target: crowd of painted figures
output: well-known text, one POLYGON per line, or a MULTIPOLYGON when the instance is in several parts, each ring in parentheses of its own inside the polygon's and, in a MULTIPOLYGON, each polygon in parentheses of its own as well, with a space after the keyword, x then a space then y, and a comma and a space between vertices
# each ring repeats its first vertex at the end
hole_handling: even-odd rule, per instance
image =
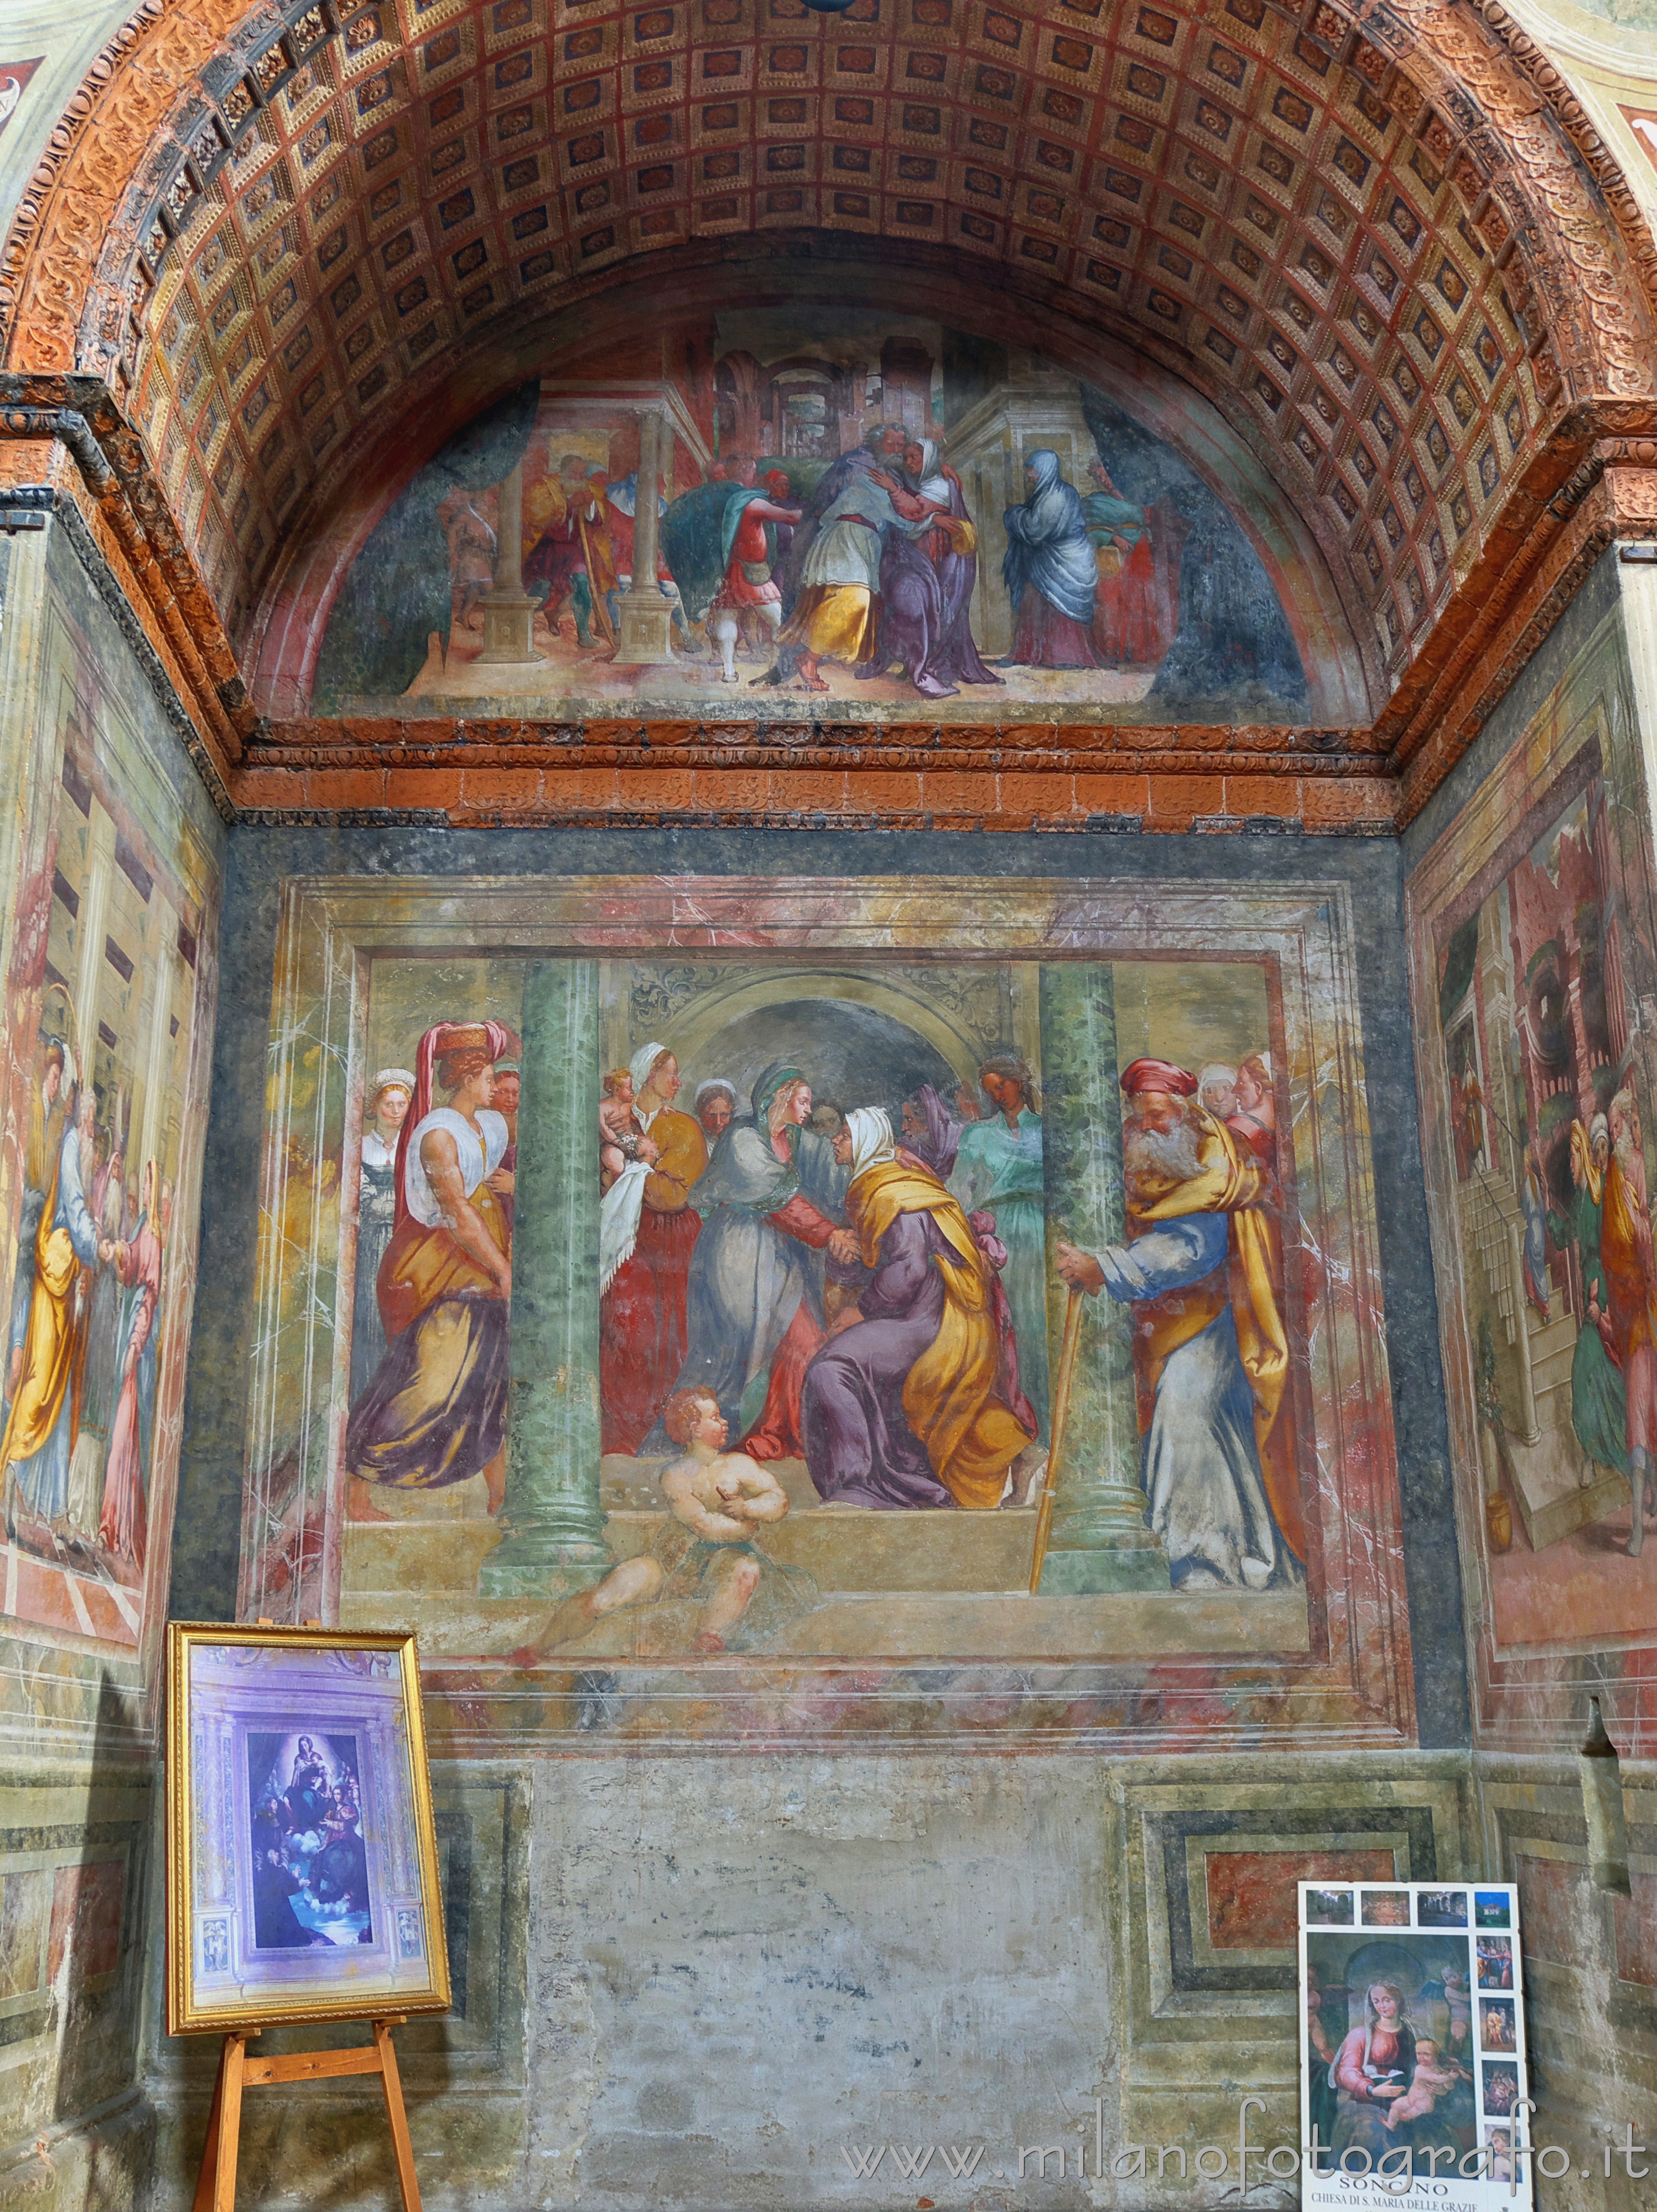
MULTIPOLYGON (((1525 1296, 1544 1325, 1554 1320, 1558 1296, 1550 1259, 1575 1255, 1564 1296, 1574 1308, 1577 1326, 1570 1370, 1571 1425, 1579 1452, 1578 1480, 1585 1489, 1609 1469, 1630 1481, 1632 1510, 1627 1551, 1641 1556, 1647 1525, 1657 1517, 1657 1273, 1639 1105, 1632 1086, 1624 1084, 1599 1112, 1590 1097, 1569 1129, 1569 1202, 1557 1205, 1546 1166, 1534 1138, 1523 1142, 1518 1194, 1520 1268, 1525 1296)), ((1454 1133, 1461 1177, 1485 1174, 1490 1150, 1490 1112, 1476 1072, 1466 1066, 1454 1077, 1454 1133)), ((1482 1393, 1488 1419, 1500 1407, 1488 1379, 1482 1393)), ((1494 1343, 1483 1352, 1480 1364, 1494 1366, 1494 1343)))
MULTIPOLYGON (((717 653, 723 681, 737 684, 737 648, 769 664, 754 683, 826 691, 820 663, 836 661, 862 678, 895 674, 928 699, 1005 681, 980 656, 970 624, 978 569, 978 531, 937 430, 923 437, 884 423, 826 467, 732 453, 711 464, 705 481, 671 500, 661 497, 657 582, 671 605, 678 649, 717 653)), ((1011 649, 998 665, 1073 671, 1154 664, 1166 653, 1178 623, 1178 544, 1155 548, 1156 531, 1177 538, 1181 525, 1170 510, 1156 520, 1120 494, 1102 459, 1088 465, 1086 494, 1065 479, 1059 455, 1043 447, 1027 455, 1025 501, 1005 511, 1002 578, 1016 625, 1011 649)), ((578 651, 600 652, 618 635, 621 594, 633 584, 637 475, 614 480, 578 454, 530 479, 524 504, 522 577, 549 639, 568 620, 578 651)), ((487 503, 458 493, 440 510, 448 537, 457 625, 481 624, 496 551, 487 503)))
POLYGON ((154 1157, 138 1162, 130 1152, 130 1102, 117 1087, 102 1095, 78 1063, 70 1036, 46 1033, 39 1044, 26 1149, 23 1195, 10 1299, 0 1443, 8 1540, 32 1553, 118 1583, 137 1583, 144 1566, 161 1333, 173 1188, 154 1157))
MULTIPOLYGON (((770 1470, 791 1462, 830 1507, 985 1510, 1029 1502, 1045 1456, 1050 1406, 1047 1245, 1040 1088, 1026 1060, 998 1054, 950 1101, 925 1085, 897 1110, 818 1098, 807 1068, 778 1060, 747 1088, 704 1079, 685 1111, 677 1053, 654 1039, 604 1076, 593 1136, 599 1204, 601 1451, 683 1476, 668 1506, 705 1543, 709 1511, 741 1528, 787 1510, 770 1470)), ((1177 1585, 1261 1589, 1299 1583, 1305 1555, 1290 1370, 1273 1078, 1267 1054, 1197 1073, 1146 1057, 1121 1073, 1128 1242, 1093 1254, 1059 1241, 1056 1273, 1072 1291, 1132 1304, 1145 1492, 1177 1585)), ((345 1449, 354 1511, 372 1518, 377 1491, 434 1489, 482 1474, 492 1510, 501 1497, 519 1073, 514 1038, 501 1024, 440 1024, 421 1038, 414 1068, 385 1068, 375 1079, 363 1152, 353 1398, 345 1449)))

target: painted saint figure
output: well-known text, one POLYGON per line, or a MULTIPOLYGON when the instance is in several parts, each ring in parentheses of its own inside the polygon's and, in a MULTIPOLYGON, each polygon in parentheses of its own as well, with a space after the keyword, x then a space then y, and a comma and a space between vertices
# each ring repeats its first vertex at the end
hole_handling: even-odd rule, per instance
MULTIPOLYGON (((774 525, 768 537, 774 550, 772 578, 778 586, 780 597, 797 524, 780 522, 774 525)), ((766 470, 762 480, 768 499, 780 508, 798 506, 788 475, 783 469, 774 467, 766 470)))
POLYGON ((793 528, 780 581, 785 617, 792 614, 799 592, 804 562, 824 517, 854 479, 900 458, 908 440, 901 423, 880 423, 869 428, 862 441, 832 462, 803 501, 800 520, 793 528))
POLYGON ((1262 1166, 1276 1172, 1276 1099, 1273 1072, 1269 1053, 1263 1050, 1245 1054, 1233 1077, 1234 1107, 1223 1116, 1235 1138, 1253 1152, 1262 1166))
POLYGON ((1005 680, 982 662, 970 630, 970 606, 977 574, 976 529, 968 515, 959 479, 944 462, 935 440, 913 440, 904 449, 900 472, 875 469, 870 480, 885 491, 901 521, 926 526, 920 538, 890 527, 883 532, 880 562, 877 639, 870 659, 858 672, 864 677, 879 675, 898 662, 917 691, 927 697, 953 696, 960 685, 1001 685, 1005 680))
POLYGON ((884 1110, 853 1109, 833 1145, 836 1158, 851 1170, 845 1206, 870 1280, 835 1317, 831 1334, 806 1370, 803 1395, 803 1432, 808 1468, 819 1494, 832 1504, 993 1509, 1001 1502, 1009 1470, 1033 1435, 997 1393, 1002 1352, 992 1298, 993 1267, 958 1201, 914 1156, 900 1156, 884 1110))
POLYGON ((783 617, 780 587, 774 580, 776 532, 799 521, 800 509, 756 488, 756 465, 751 454, 732 453, 719 474, 675 500, 667 509, 663 526, 663 556, 670 563, 690 621, 705 621, 719 654, 721 681, 738 681, 734 655, 743 624, 758 623, 768 648, 774 643, 783 617))
POLYGON ((926 520, 911 522, 901 516, 883 473, 871 468, 857 474, 822 515, 799 571, 799 593, 781 634, 790 653, 778 661, 780 672, 791 660, 804 690, 825 692, 829 687, 819 674, 819 661, 828 658, 854 668, 877 659, 883 543, 886 532, 918 538, 931 526, 926 520))
POLYGON ((1064 477, 1057 453, 1040 447, 1026 455, 1026 501, 1004 512, 1007 544, 1002 574, 1015 620, 1015 641, 1002 665, 1075 670, 1098 666, 1092 634, 1098 575, 1093 544, 1079 493, 1064 477))
POLYGON ((100 1255, 112 1264, 123 1291, 117 1338, 118 1384, 100 1514, 99 1540, 111 1554, 141 1568, 145 1559, 147 1476, 153 1437, 155 1396, 155 1350, 161 1301, 164 1233, 157 1164, 153 1158, 146 1162, 142 1188, 142 1211, 131 1237, 100 1245, 100 1255))
POLYGON ((1167 503, 1152 514, 1121 495, 1102 460, 1096 459, 1085 468, 1090 488, 1083 498, 1083 513, 1095 551, 1097 580, 1093 635, 1100 663, 1114 668, 1156 665, 1163 659, 1179 628, 1180 592, 1179 562, 1185 534, 1184 520, 1167 503))
POLYGON ((92 1153, 91 1092, 76 1085, 66 1045, 58 1042, 58 1059, 49 1048, 38 1122, 32 1120, 27 1178, 42 1194, 32 1245, 33 1267, 26 1308, 14 1304, 10 1407, 0 1451, 9 1529, 16 1524, 15 1501, 36 1525, 32 1532, 38 1547, 52 1553, 65 1527, 86 1316, 78 1310, 81 1273, 98 1261, 99 1229, 87 1202, 82 1163, 90 1170, 92 1153))
POLYGON ((452 590, 452 627, 457 629, 473 628, 471 616, 493 586, 497 547, 497 532, 472 495, 462 488, 451 494, 439 505, 436 519, 446 532, 452 590))
POLYGON ((1593 1480, 1596 1466, 1628 1475, 1626 1389, 1601 1328, 1610 1301, 1601 1244, 1605 1179, 1610 1159, 1611 1141, 1607 1116, 1596 1113, 1588 1129, 1578 1120, 1571 1125, 1569 1160, 1574 1192, 1573 1215, 1584 1310, 1573 1352, 1570 1383, 1573 1430, 1584 1456, 1579 1480, 1585 1486, 1593 1480))
POLYGON ((496 1064, 494 1107, 507 1124, 508 1141, 501 1160, 490 1179, 490 1185, 501 1204, 510 1238, 513 1230, 515 1215, 515 1180, 518 1154, 518 1124, 521 1092, 521 1063, 515 1058, 504 1058, 496 1064))
POLYGON ((1642 1550, 1645 1520, 1657 1512, 1657 1480, 1653 1473, 1653 1452, 1657 1447, 1657 1278, 1638 1106, 1632 1090, 1624 1087, 1612 1097, 1607 1116, 1611 1152, 1603 1182, 1600 1249, 1608 1304, 1599 1321, 1599 1331, 1620 1368, 1625 1395, 1625 1440, 1630 1475, 1632 1516, 1628 1552, 1637 1558, 1642 1550))
POLYGON ((555 629, 562 609, 568 605, 574 617, 580 648, 593 646, 590 626, 597 604, 601 609, 616 581, 610 553, 604 479, 590 481, 589 464, 580 455, 566 454, 556 476, 546 474, 526 486, 524 500, 524 556, 521 572, 525 592, 539 600, 549 629, 555 629))
POLYGON ((1057 1267, 1067 1284, 1135 1304, 1134 1340, 1144 1480, 1151 1524, 1165 1546, 1175 1587, 1262 1589, 1297 1585, 1303 1580, 1304 1532, 1294 1469, 1272 1445, 1284 1401, 1288 1346, 1272 1279, 1269 1225, 1259 1206, 1266 1180, 1260 1166, 1195 1099, 1196 1078, 1168 1062, 1141 1058, 1124 1071, 1124 1156, 1130 1243, 1091 1255, 1060 1242, 1057 1267))
POLYGON ((489 1182, 510 1140, 507 1122, 493 1107, 495 1064, 513 1041, 503 1024, 440 1024, 422 1035, 417 1054, 414 1095, 398 1145, 396 1222, 378 1277, 379 1303, 389 1349, 349 1415, 344 1455, 355 1518, 386 1518, 373 1501, 375 1486, 412 1492, 444 1487, 481 1474, 487 1479, 490 1510, 498 1509, 503 1490, 511 1280, 510 1235, 500 1200, 489 1182), (433 1105, 434 1085, 448 1103, 433 1105))
POLYGON ((1002 1054, 987 1060, 980 1070, 980 1084, 997 1109, 993 1116, 972 1123, 962 1133, 949 1188, 967 1214, 981 1208, 993 1216, 995 1231, 1009 1255, 1001 1277, 1016 1328, 1019 1380, 1037 1415, 1040 1435, 1047 1432, 1049 1387, 1047 1338, 1047 1269, 1042 1133, 1038 1085, 1028 1062, 1017 1054, 1002 1054))
POLYGON ((1526 1145, 1520 1173, 1520 1203, 1523 1218, 1522 1264, 1527 1297, 1545 1322, 1550 1320, 1551 1292, 1547 1262, 1548 1232, 1545 1181, 1534 1144, 1526 1145))
POLYGON ((83 1271, 79 1297, 85 1309, 85 1337, 81 1369, 78 1418, 71 1455, 67 1520, 70 1544, 96 1540, 120 1379, 121 1281, 111 1255, 121 1236, 124 1223, 124 1106, 118 1092, 113 1103, 112 1127, 94 1129, 94 1154, 96 1164, 88 1192, 88 1204, 99 1229, 99 1258, 94 1269, 83 1271))
POLYGON ((723 573, 708 615, 708 631, 720 655, 722 681, 736 684, 735 649, 744 621, 758 623, 768 647, 774 646, 783 619, 780 590, 772 574, 777 562, 775 532, 780 527, 791 528, 799 521, 802 510, 755 489, 756 465, 751 455, 734 454, 727 459, 726 478, 730 491, 721 536, 723 573))
POLYGON ((737 1111, 737 1093, 733 1085, 721 1077, 706 1079, 698 1085, 694 1100, 695 1114, 711 1148, 731 1124, 737 1111))
POLYGON ((708 1162, 706 1141, 698 1121, 673 1106, 681 1087, 677 1056, 660 1042, 648 1042, 632 1057, 633 1120, 640 1133, 639 1154, 604 1194, 600 1209, 600 1358, 603 1450, 634 1455, 655 1424, 686 1358, 688 1304, 691 1263, 702 1224, 691 1195, 708 1162))
POLYGON ((398 1142, 416 1086, 413 1072, 401 1067, 385 1067, 375 1075, 367 1099, 368 1119, 361 1141, 355 1286, 353 1310, 350 1395, 354 1402, 373 1374, 388 1348, 376 1295, 379 1268, 391 1237, 396 1218, 396 1156, 398 1142))
POLYGON ((857 1260, 857 1238, 837 1220, 846 1184, 826 1141, 809 1127, 813 1095, 802 1069, 781 1060, 764 1070, 752 1091, 752 1121, 731 1124, 719 1141, 694 1200, 704 1224, 691 1263, 689 1289, 689 1348, 675 1388, 710 1390, 744 1452, 761 1462, 800 1455, 800 1391, 806 1368, 822 1340, 824 1322, 820 1273, 814 1256, 826 1249, 848 1263, 857 1260))

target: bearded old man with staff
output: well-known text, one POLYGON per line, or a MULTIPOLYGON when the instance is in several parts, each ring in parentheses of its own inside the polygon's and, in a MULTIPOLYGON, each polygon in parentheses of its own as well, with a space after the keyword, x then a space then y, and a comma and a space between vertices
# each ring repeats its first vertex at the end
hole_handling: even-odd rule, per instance
POLYGON ((1174 1587, 1262 1589, 1302 1584, 1306 1546, 1296 1468, 1287 1443, 1288 1343, 1273 1285, 1267 1171, 1197 1099, 1197 1078, 1167 1061, 1142 1057, 1121 1073, 1129 1244, 1091 1254, 1059 1242, 1057 1270, 1072 1290, 1132 1304, 1144 1478, 1152 1526, 1166 1549, 1174 1587))

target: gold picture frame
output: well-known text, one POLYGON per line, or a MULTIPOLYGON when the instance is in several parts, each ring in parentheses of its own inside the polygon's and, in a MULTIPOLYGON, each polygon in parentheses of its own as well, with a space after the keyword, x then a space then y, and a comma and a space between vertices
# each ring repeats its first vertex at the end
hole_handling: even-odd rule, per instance
POLYGON ((446 2011, 452 2002, 415 1637, 411 1634, 173 1622, 168 1625, 166 1879, 168 2034, 446 2011))

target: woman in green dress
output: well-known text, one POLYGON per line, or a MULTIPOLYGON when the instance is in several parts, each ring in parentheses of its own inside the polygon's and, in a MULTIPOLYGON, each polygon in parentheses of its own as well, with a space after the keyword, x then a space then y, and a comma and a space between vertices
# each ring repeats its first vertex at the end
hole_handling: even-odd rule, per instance
POLYGON ((1628 1474, 1625 1383, 1611 1358, 1599 1323, 1609 1304, 1601 1252, 1601 1224, 1604 1178, 1611 1148, 1607 1118, 1596 1113, 1589 1130, 1574 1121, 1570 1138, 1571 1174, 1575 1188, 1574 1218, 1584 1304, 1571 1367, 1572 1426, 1586 1459, 1581 1479, 1584 1486, 1593 1480, 1595 1463, 1628 1474))
POLYGON ((1047 1279, 1041 1122, 1037 1081, 1025 1060, 1005 1054, 986 1060, 980 1070, 980 1083, 997 1110, 992 1117, 967 1125, 947 1187, 968 1214, 986 1209, 995 1217, 996 1234, 1007 1249, 1008 1261, 1001 1277, 1016 1330, 1019 1383, 1038 1417, 1041 1438, 1048 1435, 1049 1383, 1046 1302, 1047 1279))

